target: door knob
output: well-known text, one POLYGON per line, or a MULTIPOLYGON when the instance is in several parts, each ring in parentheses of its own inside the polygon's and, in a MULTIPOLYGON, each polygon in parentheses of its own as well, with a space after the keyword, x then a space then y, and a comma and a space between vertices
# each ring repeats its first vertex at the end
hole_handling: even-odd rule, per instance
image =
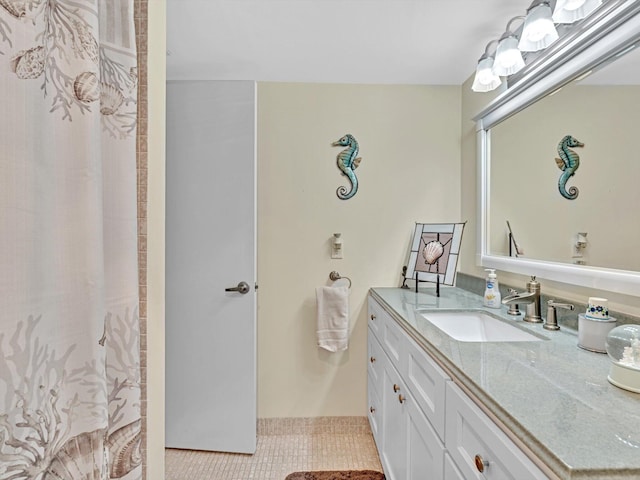
POLYGON ((242 294, 246 294, 250 291, 250 287, 246 282, 242 281, 235 287, 224 288, 226 292, 238 292, 242 294))

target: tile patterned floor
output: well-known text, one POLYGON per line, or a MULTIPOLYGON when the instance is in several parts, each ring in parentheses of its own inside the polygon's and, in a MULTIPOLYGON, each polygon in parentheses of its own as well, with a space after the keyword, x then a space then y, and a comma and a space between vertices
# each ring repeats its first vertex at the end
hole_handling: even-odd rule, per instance
POLYGON ((375 470, 382 471, 376 447, 366 417, 319 417, 321 418, 258 419, 258 429, 257 450, 254 455, 250 455, 167 449, 165 456, 165 480, 284 480, 287 475, 295 471, 314 470, 375 470))

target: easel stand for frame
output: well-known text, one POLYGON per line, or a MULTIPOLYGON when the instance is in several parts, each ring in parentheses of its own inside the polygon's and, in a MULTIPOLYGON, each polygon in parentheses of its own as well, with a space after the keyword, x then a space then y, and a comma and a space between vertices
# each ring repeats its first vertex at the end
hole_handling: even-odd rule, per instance
MULTIPOLYGON (((436 262, 436 295, 439 299, 440 295, 440 289, 439 266, 439 262, 436 262)), ((430 282, 426 280, 419 280, 418 277, 419 272, 417 270, 414 274, 415 289, 415 293, 418 293, 418 287, 420 282, 425 283, 430 282)), ((407 276, 406 278, 407 267, 403 266, 402 274, 403 276, 403 283, 401 288, 406 289, 410 288, 407 284, 406 286, 407 276)))

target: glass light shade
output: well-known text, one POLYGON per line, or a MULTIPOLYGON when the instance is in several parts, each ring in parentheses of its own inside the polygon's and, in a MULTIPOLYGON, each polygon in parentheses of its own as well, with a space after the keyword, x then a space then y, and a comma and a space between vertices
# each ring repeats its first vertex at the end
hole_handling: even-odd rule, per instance
POLYGON ((526 65, 518 48, 518 40, 513 36, 509 36, 500 40, 497 48, 493 67, 493 71, 496 75, 503 76, 509 76, 521 70, 526 65))
POLYGON ((518 47, 520 51, 529 52, 534 52, 545 48, 559 38, 552 17, 552 12, 548 3, 541 3, 530 10, 526 17, 518 47))
POLYGON ((603 3, 601 0, 557 0, 553 15, 554 22, 559 23, 566 24, 575 22, 584 18, 590 14, 603 3))
POLYGON ((616 327, 609 332, 606 339, 605 347, 612 363, 611 364, 608 380, 613 384, 621 388, 638 393, 640 393, 640 325, 632 324, 627 324, 616 327))
POLYGON ((502 83, 500 77, 493 72, 493 67, 494 61, 493 57, 484 57, 479 60, 476 71, 474 81, 471 89, 476 92, 486 92, 491 91, 498 87, 502 83))

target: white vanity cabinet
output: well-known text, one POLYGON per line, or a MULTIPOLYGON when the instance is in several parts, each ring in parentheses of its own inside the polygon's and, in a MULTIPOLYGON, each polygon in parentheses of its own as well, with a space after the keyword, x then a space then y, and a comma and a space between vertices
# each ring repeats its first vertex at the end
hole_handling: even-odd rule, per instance
POLYGON ((443 479, 444 455, 444 402, 446 375, 437 365, 420 351, 418 346, 401 328, 373 299, 369 298, 368 382, 369 419, 387 479, 394 480, 443 479), (439 412, 435 419, 441 431, 437 432, 430 420, 435 411, 439 412), (416 364, 416 359, 420 359, 420 368, 416 364))
POLYGON ((450 378, 447 374, 370 295, 368 302, 369 308, 368 355, 368 382, 369 419, 387 480, 504 480, 539 480, 548 478, 490 419, 450 378))

